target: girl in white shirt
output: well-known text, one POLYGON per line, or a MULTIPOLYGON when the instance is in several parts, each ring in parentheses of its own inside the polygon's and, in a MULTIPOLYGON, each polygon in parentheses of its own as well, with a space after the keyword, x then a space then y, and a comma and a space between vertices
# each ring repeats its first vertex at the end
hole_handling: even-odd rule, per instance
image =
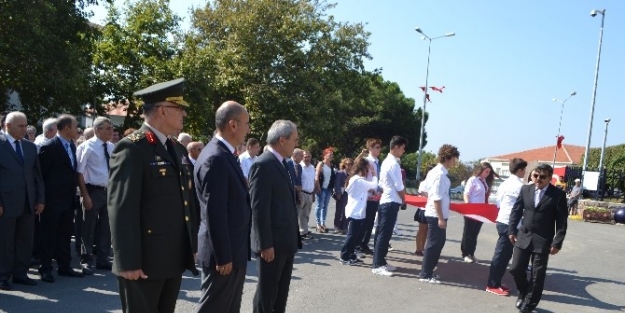
POLYGON ((352 169, 353 174, 349 179, 345 191, 348 197, 347 204, 345 208, 345 215, 349 223, 345 242, 341 250, 340 260, 341 264, 352 265, 362 261, 358 259, 354 253, 354 249, 358 244, 361 238, 366 215, 366 209, 367 199, 369 195, 369 191, 377 189, 378 183, 376 176, 373 176, 373 181, 367 181, 366 177, 371 169, 368 161, 363 158, 357 158, 354 162, 352 169))
MULTIPOLYGON (((474 168, 473 175, 466 183, 464 191, 464 203, 487 203, 490 186, 487 181, 487 177, 492 173, 492 166, 487 162, 483 162, 474 168)), ((464 216, 464 224, 463 235, 461 243, 461 249, 463 260, 469 263, 475 263, 476 259, 474 255, 476 249, 478 236, 482 226, 482 222, 464 216)))

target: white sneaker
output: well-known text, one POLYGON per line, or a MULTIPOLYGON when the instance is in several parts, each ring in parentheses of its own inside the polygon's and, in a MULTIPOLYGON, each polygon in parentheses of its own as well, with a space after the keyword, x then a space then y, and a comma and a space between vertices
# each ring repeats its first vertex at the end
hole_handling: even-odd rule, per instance
POLYGON ((474 255, 471 255, 470 258, 472 259, 473 263, 477 263, 478 262, 474 255))
POLYGON ((393 235, 400 236, 404 235, 398 230, 397 230, 393 232, 393 235))
POLYGON ((389 276, 393 276, 393 273, 387 270, 388 269, 384 266, 383 266, 376 268, 372 269, 372 273, 376 275, 386 276, 391 277, 389 276))
POLYGON ((385 267, 387 271, 392 272, 396 271, 397 268, 387 263, 385 266, 382 267, 385 267))
POLYGON ((421 282, 423 282, 433 284, 439 284, 441 283, 437 278, 433 277, 431 278, 422 278, 418 280, 421 282))
POLYGON ((465 256, 463 259, 464 262, 469 263, 475 263, 475 261, 469 256, 465 256))

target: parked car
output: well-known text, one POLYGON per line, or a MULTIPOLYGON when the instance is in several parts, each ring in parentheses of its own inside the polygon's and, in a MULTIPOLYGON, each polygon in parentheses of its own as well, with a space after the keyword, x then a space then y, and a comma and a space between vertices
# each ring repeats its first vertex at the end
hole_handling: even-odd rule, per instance
POLYGON ((463 185, 459 185, 455 187, 450 189, 450 198, 454 200, 462 200, 463 198, 464 187, 463 185))

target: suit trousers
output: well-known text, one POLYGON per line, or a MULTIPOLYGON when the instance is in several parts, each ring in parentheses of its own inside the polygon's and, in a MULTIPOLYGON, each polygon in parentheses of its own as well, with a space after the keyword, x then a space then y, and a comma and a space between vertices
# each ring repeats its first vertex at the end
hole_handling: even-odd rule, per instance
POLYGON ((94 242, 97 242, 97 257, 96 264, 108 264, 108 260, 111 248, 111 237, 107 205, 107 189, 87 186, 87 190, 92 201, 92 207, 90 210, 82 209, 84 219, 82 225, 82 234, 81 263, 91 264, 93 251, 94 242), (96 226, 99 230, 96 237, 96 226))
POLYGON ((537 306, 541 298, 543 290, 549 256, 549 253, 536 253, 531 250, 521 249, 515 246, 514 248, 513 259, 510 272, 514 278, 517 288, 520 294, 525 296, 523 306, 529 307, 533 309, 537 306), (530 258, 533 259, 531 276, 529 282, 527 278, 526 270, 530 261, 530 258))
POLYGON ((198 313, 209 313, 216 312, 231 313, 240 312, 244 282, 245 282, 246 268, 244 267, 233 266, 231 273, 228 275, 222 275, 218 273, 214 267, 210 267, 202 266, 201 285, 201 295, 198 307, 195 312, 198 313))
POLYGON ((267 262, 261 258, 259 252, 257 255, 257 262, 258 280, 256 292, 253 301, 253 313, 285 313, 290 284, 294 260, 294 254, 275 254, 273 262, 267 262))
POLYGON ((23 278, 27 276, 27 272, 30 266, 33 243, 34 229, 34 216, 27 207, 20 216, 14 218, 0 217, 0 281, 8 280, 12 276, 18 278, 23 278))
POLYGON ((508 236, 508 224, 497 222, 496 228, 499 235, 490 267, 490 272, 487 284, 487 286, 495 288, 501 287, 501 282, 509 262, 512 257, 513 250, 513 246, 508 236))
POLYGON ((461 243, 461 247, 462 257, 469 256, 474 256, 476 250, 477 242, 478 237, 483 223, 479 221, 466 217, 464 217, 464 222, 463 235, 461 243))
POLYGON ((42 212, 40 223, 40 245, 39 250, 41 261, 40 272, 48 272, 52 271, 52 258, 57 260, 58 269, 65 270, 70 268, 71 256, 71 237, 73 230, 73 222, 74 212, 72 206, 64 210, 57 210, 48 208, 42 212))
POLYGON ((80 196, 76 196, 74 207, 74 236, 75 240, 74 244, 75 249, 78 254, 81 254, 82 238, 83 221, 84 221, 83 211, 81 203, 80 196))
POLYGON ((367 201, 366 208, 366 215, 365 220, 362 240, 360 244, 360 250, 368 249, 369 242, 371 237, 374 224, 377 211, 378 211, 379 201, 367 201))
POLYGON ((297 205, 298 213, 299 230, 301 235, 307 234, 309 231, 308 229, 309 225, 309 221, 312 208, 313 199, 313 195, 301 192, 302 197, 301 199, 301 203, 297 205))
POLYGON ((424 255, 422 261, 422 270, 420 274, 420 278, 432 278, 434 269, 438 264, 441 253, 446 241, 446 229, 441 229, 438 225, 438 217, 426 217, 428 226, 428 230, 424 255))
POLYGON ((398 212, 401 205, 400 203, 392 202, 388 203, 380 204, 378 210, 378 226, 376 231, 374 243, 373 268, 377 268, 386 265, 387 263, 385 258, 388 253, 388 249, 394 226, 397 219, 398 212))
POLYGON ((346 230, 347 228, 348 221, 346 217, 345 216, 345 209, 347 202, 348 197, 347 193, 342 193, 340 200, 335 201, 335 210, 334 225, 335 229, 342 230, 346 230))
POLYGON ((174 313, 182 278, 181 276, 166 279, 156 280, 145 279, 133 280, 128 280, 118 275, 119 294, 121 299, 122 309, 123 313, 142 313, 147 312, 170 313, 174 313))

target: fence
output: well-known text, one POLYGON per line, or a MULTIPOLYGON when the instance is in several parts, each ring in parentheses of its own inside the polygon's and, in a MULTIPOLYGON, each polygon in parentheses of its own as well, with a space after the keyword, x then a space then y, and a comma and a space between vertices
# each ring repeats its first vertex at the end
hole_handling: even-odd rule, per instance
MULTIPOLYGON (((592 198, 602 200, 606 197, 620 199, 624 200, 625 182, 625 169, 604 169, 600 173, 596 189, 594 190, 584 190, 583 198, 592 198)), ((565 173, 565 175, 567 186, 567 190, 569 193, 575 183, 574 180, 582 177, 582 167, 567 166, 565 173)), ((587 171, 600 171, 597 169, 587 169, 587 171)))

